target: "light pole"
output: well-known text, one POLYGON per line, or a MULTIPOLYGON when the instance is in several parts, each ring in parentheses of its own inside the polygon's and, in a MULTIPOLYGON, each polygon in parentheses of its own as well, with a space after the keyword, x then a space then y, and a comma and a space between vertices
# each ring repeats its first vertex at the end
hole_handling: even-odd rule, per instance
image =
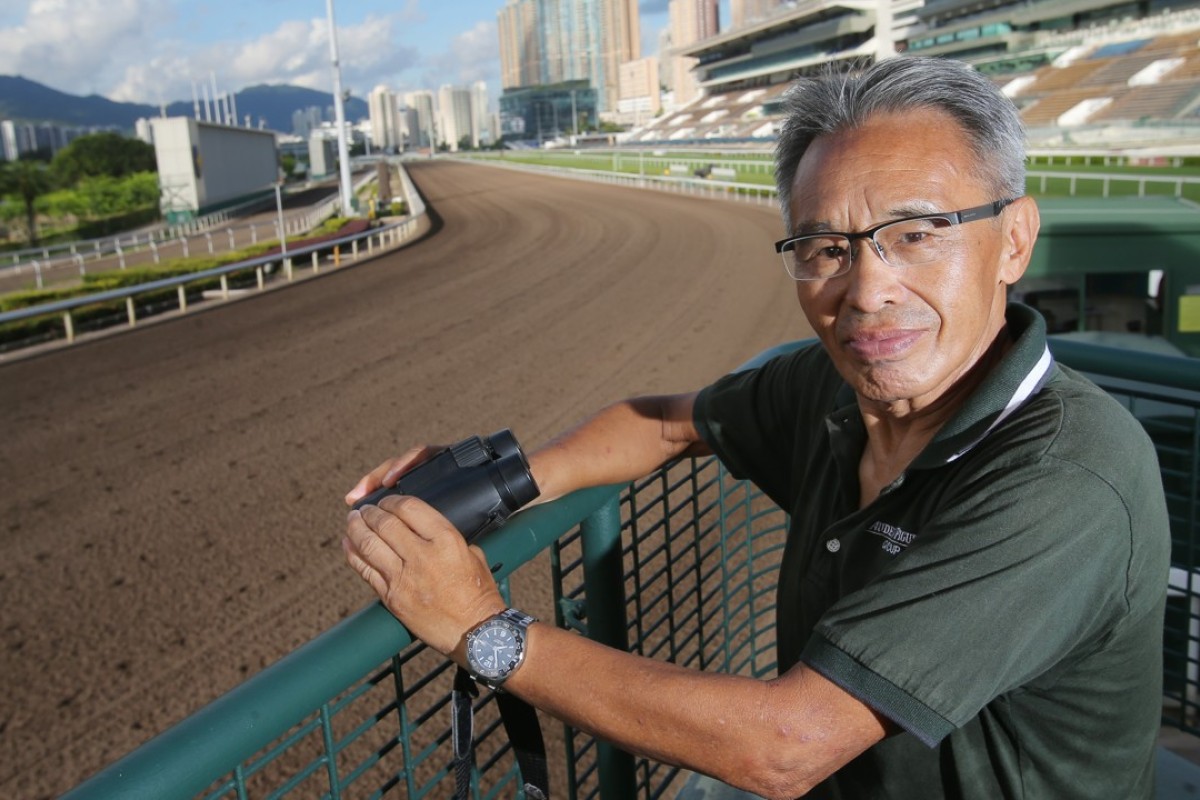
POLYGON ((354 212, 351 186, 348 147, 346 139, 344 102, 342 92, 333 0, 327 0, 327 11, 330 40, 330 47, 333 77, 333 89, 340 170, 340 187, 342 211, 344 216, 352 216, 354 212))

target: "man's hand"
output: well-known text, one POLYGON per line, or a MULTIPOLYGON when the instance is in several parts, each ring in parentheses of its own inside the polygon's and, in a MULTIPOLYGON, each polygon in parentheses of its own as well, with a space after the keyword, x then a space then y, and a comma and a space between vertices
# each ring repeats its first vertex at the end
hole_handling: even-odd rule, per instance
MULTIPOLYGON (((383 498, 377 506, 369 505, 349 513, 343 548, 348 562, 412 634, 440 652, 463 660, 462 643, 467 632, 484 620, 506 609, 481 549, 467 544, 460 533, 438 512, 417 497, 391 496, 383 498)), ((367 475, 351 496, 368 481, 367 475)), ((391 461, 371 474, 380 473, 391 461)))
POLYGON ((361 478, 354 488, 345 496, 346 505, 351 506, 366 495, 382 487, 391 487, 403 475, 446 448, 440 445, 420 445, 410 449, 401 456, 387 460, 361 478))

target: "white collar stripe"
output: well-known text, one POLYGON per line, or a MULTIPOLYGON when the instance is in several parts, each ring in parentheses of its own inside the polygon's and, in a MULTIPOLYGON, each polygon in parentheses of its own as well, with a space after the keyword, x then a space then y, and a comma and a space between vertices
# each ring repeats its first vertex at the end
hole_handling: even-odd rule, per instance
POLYGON ((964 455, 976 446, 1035 394, 1043 383, 1054 362, 1047 345, 1040 358, 1030 371, 1020 383, 1002 411, 988 427, 981 436, 964 448, 948 458, 947 463, 952 462, 964 455))

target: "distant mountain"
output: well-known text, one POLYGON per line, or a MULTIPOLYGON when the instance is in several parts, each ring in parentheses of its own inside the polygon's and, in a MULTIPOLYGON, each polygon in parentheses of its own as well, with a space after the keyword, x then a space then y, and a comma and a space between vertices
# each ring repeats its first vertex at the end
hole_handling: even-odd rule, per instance
MULTIPOLYGON (((0 76, 0 119, 78 127, 116 127, 132 131, 137 118, 158 116, 162 110, 156 105, 116 102, 93 94, 85 97, 67 94, 19 76, 0 76)), ((291 133, 293 112, 313 106, 319 107, 326 118, 332 118, 333 97, 331 93, 288 85, 264 85, 247 87, 237 92, 235 101, 239 118, 243 120, 249 115, 255 128, 262 119, 268 129, 291 133)), ((345 103, 346 118, 353 122, 368 116, 367 102, 351 96, 345 103)), ((166 109, 168 116, 192 116, 194 109, 191 100, 171 102, 166 109)))

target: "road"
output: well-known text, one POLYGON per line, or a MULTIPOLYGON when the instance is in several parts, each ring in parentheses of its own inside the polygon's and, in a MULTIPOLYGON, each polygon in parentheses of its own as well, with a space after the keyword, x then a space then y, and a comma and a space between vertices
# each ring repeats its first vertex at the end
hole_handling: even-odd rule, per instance
POLYGON ((809 334, 771 245, 782 225, 773 209, 572 181, 453 162, 414 164, 411 174, 443 221, 428 237, 397 252, 273 291, 0 366, 0 609, 0 672, 4 677, 0 722, 0 798, 53 797, 367 603, 371 595, 342 561, 343 495, 364 471, 410 444, 511 428, 527 447, 535 446, 598 405, 633 393, 686 390, 700 386, 768 345, 809 334))

